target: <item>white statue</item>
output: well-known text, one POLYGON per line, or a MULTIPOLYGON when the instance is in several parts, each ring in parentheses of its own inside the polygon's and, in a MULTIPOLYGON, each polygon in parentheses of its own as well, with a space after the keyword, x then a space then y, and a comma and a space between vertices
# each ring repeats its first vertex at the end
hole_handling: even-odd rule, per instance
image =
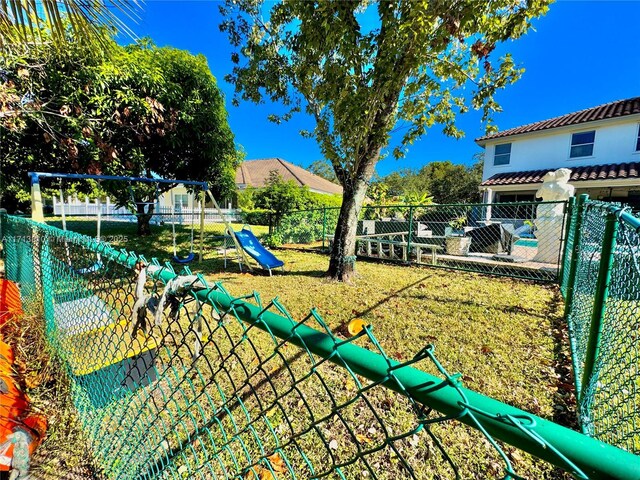
MULTIPOLYGON (((557 264, 561 253, 564 215, 564 203, 543 204, 537 206, 535 225, 536 229, 536 237, 538 241, 538 251, 533 261, 557 264)), ((544 202, 564 202, 574 195, 576 189, 569 183, 571 170, 564 168, 548 172, 543 178, 543 184, 536 193, 536 197, 541 197, 544 202)))

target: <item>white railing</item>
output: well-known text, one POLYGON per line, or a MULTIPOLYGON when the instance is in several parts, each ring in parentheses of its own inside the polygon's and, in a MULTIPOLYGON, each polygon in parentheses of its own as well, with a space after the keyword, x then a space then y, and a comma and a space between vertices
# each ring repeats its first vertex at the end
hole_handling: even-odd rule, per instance
MULTIPOLYGON (((62 204, 59 199, 53 197, 53 214, 60 217, 64 211, 65 216, 97 216, 99 212, 103 216, 108 216, 110 221, 136 222, 136 216, 127 207, 118 207, 107 197, 105 202, 95 201, 91 202, 88 198, 84 201, 70 197, 62 204)), ((200 208, 194 208, 176 207, 173 216, 171 207, 160 206, 156 203, 151 223, 171 222, 172 217, 176 224, 189 224, 193 221, 199 224, 200 208)), ((204 208, 205 223, 219 223, 225 220, 229 222, 237 222, 241 221, 240 209, 221 209, 222 217, 216 208, 204 208)))
POLYGON ((97 199, 92 203, 87 197, 84 202, 76 198, 69 197, 63 205, 58 198, 53 197, 53 214, 61 216, 63 212, 67 216, 77 216, 81 215, 96 216, 100 211, 101 215, 128 216, 132 216, 130 210, 125 207, 118 207, 107 197, 105 202, 101 202, 97 199))
MULTIPOLYGON (((220 211, 214 208, 204 208, 205 223, 218 223, 223 222, 223 218, 228 222, 241 222, 241 211, 238 209, 220 209, 220 211)), ((198 208, 193 209, 191 208, 182 207, 175 210, 176 223, 182 224, 191 222, 198 223, 200 216, 200 209, 198 208)), ((157 205, 155 211, 159 217, 164 217, 165 222, 171 222, 171 207, 158 207, 157 205)))

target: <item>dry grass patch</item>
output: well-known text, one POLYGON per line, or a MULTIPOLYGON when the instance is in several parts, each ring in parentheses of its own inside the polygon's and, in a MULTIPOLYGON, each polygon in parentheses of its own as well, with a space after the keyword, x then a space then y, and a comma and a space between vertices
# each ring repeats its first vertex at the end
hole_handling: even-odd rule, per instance
MULTIPOLYGON (((222 281, 231 294, 239 296, 253 290, 258 291, 264 302, 276 297, 286 306, 294 319, 301 319, 315 306, 330 327, 340 336, 346 335, 346 325, 355 318, 360 318, 371 324, 375 335, 390 356, 400 361, 410 359, 427 344, 434 343, 438 358, 450 372, 461 372, 464 385, 489 396, 549 419, 556 417, 559 410, 566 408, 557 397, 556 355, 559 347, 554 339, 554 326, 562 317, 556 287, 468 273, 359 261, 357 265, 358 277, 353 285, 332 282, 323 277, 328 261, 326 256, 280 249, 276 254, 285 261, 287 272, 269 277, 263 274, 225 272, 208 276, 210 280, 222 281)), ((497 476, 501 467, 487 442, 473 431, 456 423, 436 426, 446 447, 462 467, 463 478, 483 478, 497 476)), ((517 472, 528 478, 561 478, 557 470, 507 446, 506 450, 517 468, 517 472)), ((384 404, 384 392, 378 392, 375 401, 384 404)), ((427 363, 420 367, 436 373, 427 363)), ((424 478, 433 478, 425 469, 424 478)))
POLYGON ((553 414, 553 405, 545 400, 555 388, 553 322, 562 316, 555 287, 469 273, 361 261, 357 263, 358 278, 354 285, 332 282, 322 277, 329 261, 325 255, 278 250, 277 255, 286 262, 286 274, 275 273, 273 277, 257 274, 226 272, 208 276, 213 280, 222 280, 228 291, 237 296, 256 290, 264 300, 278 297, 295 319, 301 319, 315 306, 330 327, 339 333, 346 332, 345 326, 354 318, 362 318, 372 325, 374 333, 389 355, 399 360, 408 360, 428 343, 434 343, 439 360, 451 371, 462 372, 465 376, 465 386, 548 418, 553 414))
POLYGON ((26 392, 30 398, 32 411, 44 415, 48 422, 47 434, 32 458, 31 474, 34 479, 51 480, 63 478, 69 480, 85 480, 101 478, 92 464, 85 437, 73 404, 68 376, 57 360, 53 358, 50 348, 46 342, 43 322, 41 313, 29 312, 19 319, 5 325, 2 330, 3 339, 14 348, 18 372, 26 392))

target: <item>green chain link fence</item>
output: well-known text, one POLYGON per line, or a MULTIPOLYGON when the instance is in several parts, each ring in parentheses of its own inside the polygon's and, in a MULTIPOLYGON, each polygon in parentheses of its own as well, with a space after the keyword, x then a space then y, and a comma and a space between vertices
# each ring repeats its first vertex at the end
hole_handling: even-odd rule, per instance
POLYGON ((565 220, 565 228, 566 228, 564 236, 563 253, 562 261, 559 278, 560 284, 560 288, 562 295, 566 297, 567 293, 567 288, 570 271, 571 260, 573 255, 576 232, 575 226, 577 221, 578 211, 576 203, 576 197, 571 197, 567 205, 567 217, 565 220))
POLYGON ((302 245, 315 245, 321 243, 322 247, 327 246, 327 240, 334 232, 337 224, 339 213, 339 208, 333 207, 311 209, 288 212, 278 219, 271 217, 272 221, 271 228, 279 243, 302 245))
POLYGON ((566 314, 570 335, 578 403, 579 420, 586 433, 635 453, 640 452, 640 219, 619 205, 589 200, 585 194, 578 200, 569 230, 572 243, 568 245, 561 288, 565 296, 566 314))
MULTIPOLYGON (((276 299, 264 304, 257 293, 233 298, 220 283, 211 284, 187 269, 179 276, 171 268, 78 234, 14 217, 1 216, 7 277, 20 282, 22 295, 34 311, 42 311, 49 342, 69 374, 76 408, 98 467, 110 479, 263 479, 280 478, 519 478, 514 467, 523 460, 509 444, 571 473, 577 478, 639 478, 640 457, 462 387, 460 374, 450 375, 436 359, 432 345, 426 347, 412 360, 399 363, 386 354, 368 326, 348 340, 334 335, 314 309, 302 320, 295 320, 276 299), (464 429, 465 441, 458 446, 446 441, 453 429, 464 429), (470 458, 480 458, 483 467, 472 471, 470 458)), ((535 479, 552 473, 543 462, 532 462, 524 474, 535 479)))
MULTIPOLYGON (((373 258, 541 281, 557 282, 561 268, 562 248, 569 206, 568 202, 521 202, 496 204, 412 205, 364 206, 361 211, 357 231, 357 256, 364 258, 373 258)), ((338 207, 288 212, 284 215, 274 229, 281 243, 314 248, 331 246, 339 212, 338 207)))

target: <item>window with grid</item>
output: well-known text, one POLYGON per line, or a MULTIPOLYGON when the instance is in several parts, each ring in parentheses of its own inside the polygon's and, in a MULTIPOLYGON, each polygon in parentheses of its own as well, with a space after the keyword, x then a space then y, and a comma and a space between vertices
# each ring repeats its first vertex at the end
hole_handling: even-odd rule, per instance
POLYGON ((505 144, 499 144, 494 147, 494 165, 507 165, 510 163, 511 143, 507 143, 505 144))
POLYGON ((570 156, 570 158, 588 157, 593 155, 593 151, 595 139, 595 130, 592 131, 582 132, 572 134, 570 156))
POLYGON ((640 124, 638 124, 637 136, 636 141, 636 151, 640 151, 640 124))
POLYGON ((188 208, 189 204, 188 199, 188 195, 186 194, 174 194, 174 204, 176 208, 188 208))

